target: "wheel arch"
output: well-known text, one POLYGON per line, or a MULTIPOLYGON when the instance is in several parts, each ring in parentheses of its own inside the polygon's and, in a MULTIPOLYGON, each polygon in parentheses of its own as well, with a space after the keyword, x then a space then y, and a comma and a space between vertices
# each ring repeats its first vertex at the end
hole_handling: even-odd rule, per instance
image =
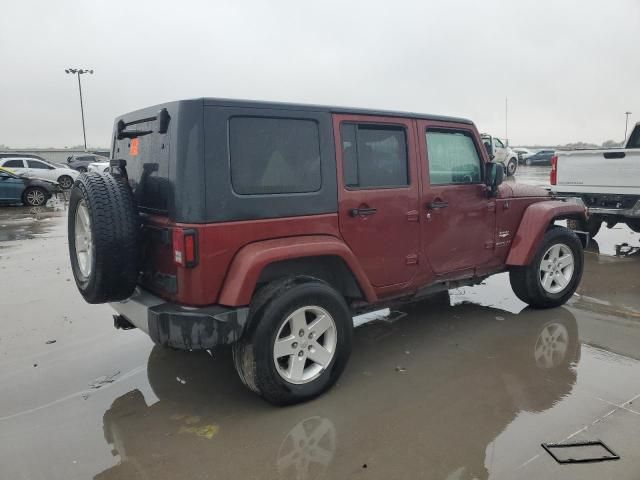
POLYGON ((218 301, 221 305, 236 306, 248 305, 254 293, 259 286, 279 278, 292 275, 309 275, 325 281, 342 293, 346 297, 360 297, 372 303, 378 298, 355 256, 345 243, 335 237, 324 235, 309 236, 291 237, 255 242, 245 246, 235 255, 225 279, 218 301))
POLYGON ((573 219, 586 219, 586 210, 583 205, 557 200, 534 203, 526 208, 519 226, 513 239, 509 253, 506 260, 506 266, 524 266, 530 263, 546 231, 556 220, 573 219))

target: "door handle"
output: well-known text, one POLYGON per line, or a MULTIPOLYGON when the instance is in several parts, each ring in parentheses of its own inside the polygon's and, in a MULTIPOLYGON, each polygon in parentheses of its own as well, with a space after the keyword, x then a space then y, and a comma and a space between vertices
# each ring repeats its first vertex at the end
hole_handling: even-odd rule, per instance
POLYGON ((431 210, 447 208, 449 206, 448 202, 440 200, 435 200, 427 204, 427 209, 431 210))
POLYGON ((349 210, 349 214, 351 217, 364 216, 369 216, 374 214, 378 211, 377 210, 376 208, 371 208, 365 207, 367 208, 354 208, 349 210))

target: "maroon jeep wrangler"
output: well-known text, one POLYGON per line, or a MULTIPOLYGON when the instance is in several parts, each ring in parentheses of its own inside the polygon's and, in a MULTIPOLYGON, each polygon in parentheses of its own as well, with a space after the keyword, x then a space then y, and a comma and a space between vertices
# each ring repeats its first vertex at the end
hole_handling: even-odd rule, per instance
POLYGON ((575 292, 583 271, 583 248, 575 233, 554 223, 560 219, 584 219, 584 207, 551 198, 546 191, 513 183, 504 185, 502 166, 492 162, 472 121, 439 116, 328 107, 213 99, 200 99, 169 103, 124 115, 115 121, 110 173, 82 174, 75 183, 71 195, 68 226, 70 255, 76 285, 88 303, 111 303, 117 328, 142 328, 158 345, 187 350, 207 349, 231 343, 238 375, 249 388, 275 404, 291 404, 319 395, 337 381, 350 355, 354 315, 400 302, 411 302, 448 289, 478 283, 491 274, 508 271, 515 295, 534 308, 557 307, 575 292))

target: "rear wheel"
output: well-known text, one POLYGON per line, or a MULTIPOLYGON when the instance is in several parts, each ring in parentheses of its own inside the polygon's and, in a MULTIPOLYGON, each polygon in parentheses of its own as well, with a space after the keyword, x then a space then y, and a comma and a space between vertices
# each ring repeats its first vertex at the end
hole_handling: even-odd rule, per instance
POLYGON ((23 194, 23 203, 30 206, 41 206, 45 204, 47 200, 49 195, 43 188, 37 187, 28 187, 23 194))
POLYGON ((65 189, 66 190, 70 189, 73 185, 73 180, 70 176, 66 175, 62 175, 57 180, 61 188, 65 189))
POLYGON ((512 158, 507 162, 506 171, 507 176, 511 176, 515 175, 517 169, 518 161, 516 158, 512 158))
POLYGON ((628 219, 627 218, 626 223, 629 228, 635 232, 636 232, 640 233, 640 219, 628 219))
POLYGON ((591 238, 596 236, 600 230, 602 225, 602 221, 600 218, 593 216, 586 220, 582 219, 571 219, 567 220, 567 226, 572 230, 578 231, 587 232, 591 238))
POLYGON ((545 234, 536 254, 530 264, 522 267, 514 267, 510 272, 510 282, 517 297, 534 308, 550 308, 562 305, 572 296, 579 284, 583 270, 583 250, 579 239, 575 233, 565 227, 553 226, 545 234))
POLYGON ((302 402, 322 394, 334 384, 344 369, 350 354, 353 324, 350 312, 342 295, 325 282, 311 277, 300 276, 275 281, 263 287, 252 301, 248 329, 243 338, 234 344, 233 352, 236 369, 243 383, 271 403, 282 405, 302 402))

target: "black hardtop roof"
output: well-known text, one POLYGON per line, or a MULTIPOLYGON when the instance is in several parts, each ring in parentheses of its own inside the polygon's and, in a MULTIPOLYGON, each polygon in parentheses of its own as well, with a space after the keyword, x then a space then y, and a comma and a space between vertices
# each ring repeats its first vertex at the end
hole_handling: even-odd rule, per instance
POLYGON ((474 124, 470 119, 447 116, 416 113, 358 108, 334 106, 325 106, 309 104, 304 104, 250 100, 245 100, 214 98, 203 98, 204 105, 213 106, 228 106, 250 108, 261 108, 280 109, 304 111, 320 111, 334 113, 372 115, 414 118, 429 120, 453 122, 468 124, 474 124))

